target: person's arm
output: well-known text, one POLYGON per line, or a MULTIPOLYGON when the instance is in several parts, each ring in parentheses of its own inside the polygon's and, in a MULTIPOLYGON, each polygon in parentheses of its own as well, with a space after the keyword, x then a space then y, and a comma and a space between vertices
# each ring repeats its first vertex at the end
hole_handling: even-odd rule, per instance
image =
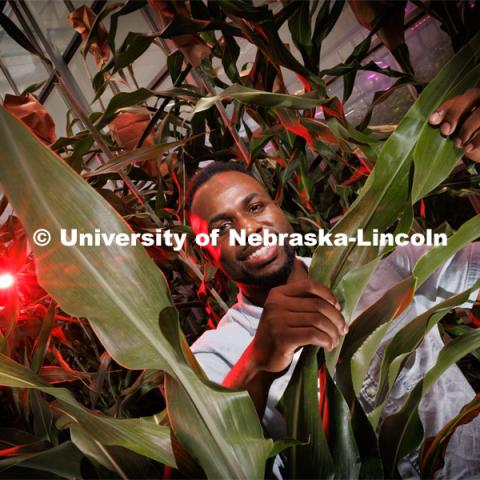
POLYGON ((266 406, 270 386, 274 379, 282 375, 289 367, 297 350, 305 345, 314 345, 330 350, 338 345, 340 337, 347 333, 348 327, 339 310, 340 306, 329 289, 311 280, 307 280, 293 284, 288 284, 272 289, 267 298, 256 334, 252 342, 226 377, 222 385, 228 388, 248 390, 261 419, 266 406))
MULTIPOLYGON (((464 94, 451 98, 440 105, 429 117, 429 124, 439 126, 442 134, 446 136, 452 135, 455 139, 456 147, 464 149, 466 157, 476 162, 480 162, 480 87, 467 90, 464 94)), ((480 303, 480 293, 476 301, 480 303)))
POLYGON ((429 117, 429 123, 435 126, 439 126, 442 134, 446 136, 453 136, 457 147, 464 149, 466 157, 480 163, 480 87, 467 90, 464 94, 451 98, 440 105, 429 117))

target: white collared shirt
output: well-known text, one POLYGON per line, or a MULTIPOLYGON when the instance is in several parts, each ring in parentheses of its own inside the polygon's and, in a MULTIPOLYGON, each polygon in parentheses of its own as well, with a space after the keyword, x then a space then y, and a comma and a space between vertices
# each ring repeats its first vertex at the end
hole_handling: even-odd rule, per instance
MULTIPOLYGON (((361 402, 367 413, 372 409, 377 390, 377 374, 386 344, 398 330, 422 313, 454 294, 467 290, 480 276, 480 243, 473 243, 461 250, 434 273, 417 291, 409 307, 393 321, 372 362, 361 391, 361 402)), ((191 347, 194 354, 210 380, 220 384, 251 342, 255 334, 264 308, 254 305, 239 292, 236 304, 231 307, 222 318, 216 329, 205 332, 191 347)), ((421 401, 419 412, 427 437, 435 434, 450 420, 457 415, 463 406, 474 398, 474 392, 458 367, 454 365, 443 374, 421 401)), ((380 262, 363 293, 353 319, 376 301, 390 288, 410 274, 417 260, 426 252, 426 248, 409 245, 396 249, 392 254, 380 262)), ((474 421, 457 429, 448 446, 444 467, 434 478, 480 478, 480 416, 474 421)), ((439 352, 444 346, 438 327, 434 327, 426 336, 411 365, 407 365, 402 369, 385 406, 385 412, 389 415, 400 408, 406 396, 429 369, 434 366, 439 352)), ((263 423, 269 435, 275 438, 286 437, 285 421, 275 407, 285 391, 301 352, 299 349, 288 371, 281 377, 274 381, 270 389, 263 423)), ((398 465, 403 478, 418 478, 418 453, 414 452, 398 465)), ((471 308, 479 291, 473 293, 462 308, 471 308)), ((300 258, 309 267, 311 258, 300 258)))

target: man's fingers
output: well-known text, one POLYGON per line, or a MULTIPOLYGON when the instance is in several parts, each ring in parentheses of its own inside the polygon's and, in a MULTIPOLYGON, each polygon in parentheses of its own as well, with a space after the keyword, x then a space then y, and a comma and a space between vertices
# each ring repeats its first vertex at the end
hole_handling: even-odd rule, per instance
POLYGON ((344 334, 338 330, 336 325, 328 318, 321 314, 313 314, 303 314, 302 317, 303 323, 300 323, 297 328, 312 327, 319 331, 328 335, 330 339, 333 346, 337 346, 340 339, 344 334))
MULTIPOLYGON (((348 327, 342 314, 333 306, 325 300, 315 297, 309 298, 287 297, 287 301, 285 305, 286 309, 291 312, 296 312, 302 314, 310 314, 318 317, 319 314, 330 320, 334 325, 340 335, 345 335, 348 331, 348 327)), ((294 316, 293 319, 299 318, 294 316)), ((300 320, 300 323, 305 323, 300 320)))
POLYGON ((278 288, 281 289, 282 294, 289 297, 318 297, 323 299, 340 310, 340 305, 333 293, 330 289, 325 286, 310 279, 304 281, 286 285, 278 288))
POLYGON ((428 120, 431 125, 439 125, 442 121, 445 115, 446 106, 445 102, 435 111, 431 114, 428 120))
POLYGON ((329 336, 331 345, 334 346, 338 345, 340 338, 344 336, 344 332, 338 329, 337 325, 329 318, 322 314, 318 313, 293 313, 289 315, 288 328, 284 330, 285 341, 290 343, 291 334, 299 329, 312 328, 329 336))
POLYGON ((440 132, 445 136, 451 135, 455 130, 461 118, 465 113, 466 109, 462 104, 458 103, 454 103, 444 114, 443 119, 440 126, 440 132))
POLYGON ((326 349, 330 351, 336 346, 329 335, 312 327, 305 327, 301 328, 288 329, 288 343, 290 347, 288 354, 292 354, 300 347, 308 345, 315 345, 326 349))
POLYGON ((480 100, 480 89, 475 88, 466 91, 463 95, 458 96, 448 100, 440 105, 429 117, 429 123, 433 125, 440 125, 440 130, 443 135, 447 136, 453 133, 464 116, 469 114, 473 108, 479 104, 480 100))
POLYGON ((480 163, 480 131, 470 139, 465 147, 465 153, 468 158, 476 162, 480 163))
MULTIPOLYGON (((480 108, 476 108, 465 120, 461 126, 455 143, 458 148, 465 147, 465 150, 468 154, 466 146, 470 145, 476 135, 480 130, 480 108)), ((471 147, 470 150, 474 150, 471 147)))

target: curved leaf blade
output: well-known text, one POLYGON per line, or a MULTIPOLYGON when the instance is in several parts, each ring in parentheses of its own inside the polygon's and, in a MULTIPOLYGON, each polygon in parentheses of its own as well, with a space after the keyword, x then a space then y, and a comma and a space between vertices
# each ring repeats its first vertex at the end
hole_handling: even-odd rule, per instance
POLYGON ((394 476, 397 462, 421 443, 423 435, 423 427, 418 412, 420 401, 437 380, 448 368, 473 350, 480 347, 480 331, 475 331, 458 337, 444 347, 440 352, 435 366, 430 369, 422 380, 416 385, 407 398, 403 406, 399 412, 386 418, 382 425, 380 432, 380 446, 387 475, 394 476))
MULTIPOLYGON (((54 297, 61 308, 73 316, 88 318, 97 336, 111 356, 120 364, 131 369, 162 369, 182 386, 195 408, 197 422, 189 429, 204 425, 209 433, 209 437, 189 436, 193 443, 185 446, 192 454, 201 444, 209 443, 217 454, 214 459, 211 455, 201 457, 202 467, 216 468, 216 476, 248 478, 262 476, 273 441, 264 439, 262 429, 252 402, 247 392, 237 392, 238 402, 234 405, 225 389, 217 388, 199 380, 187 361, 181 345, 184 340, 175 319, 167 317, 163 320, 175 331, 176 343, 166 338, 159 327, 158 320, 160 312, 172 305, 169 291, 163 275, 141 245, 118 246, 64 246, 60 240, 60 229, 94 232, 96 228, 103 232, 131 235, 131 231, 125 222, 102 197, 46 146, 39 142, 25 126, 4 110, 0 108, 0 181, 31 239, 37 229, 44 228, 50 231, 52 238, 51 245, 43 248, 33 244, 39 283, 54 297), (239 417, 245 417, 245 422, 234 421, 239 417), (256 463, 259 456, 263 456, 264 461, 256 463), (248 424, 248 431, 239 430, 248 424)), ((172 416, 171 421, 175 429, 176 418, 172 416)))
MULTIPOLYGON (((267 107, 279 107, 297 109, 305 109, 312 108, 328 101, 323 97, 315 97, 311 94, 297 95, 291 95, 267 92, 239 85, 232 85, 224 90, 218 95, 210 97, 206 97, 199 99, 193 111, 194 114, 208 109, 215 105, 217 102, 228 99, 233 99, 241 102, 247 104, 261 105, 267 107)), ((315 95, 319 94, 314 92, 315 95)))
POLYGON ((73 423, 77 423, 102 445, 115 445, 124 447, 165 464, 176 467, 176 460, 171 446, 170 429, 141 419, 116 419, 92 413, 78 403, 70 392, 64 388, 52 387, 41 380, 28 369, 0 353, 0 384, 9 387, 34 389, 39 390, 56 398, 58 402, 57 408, 65 413, 73 423))
POLYGON ((477 394, 473 400, 463 407, 459 414, 446 425, 442 429, 435 437, 427 439, 423 445, 420 457, 420 462, 421 474, 423 478, 433 478, 436 472, 443 467, 445 453, 452 435, 459 426, 469 423, 480 414, 480 394, 477 394))

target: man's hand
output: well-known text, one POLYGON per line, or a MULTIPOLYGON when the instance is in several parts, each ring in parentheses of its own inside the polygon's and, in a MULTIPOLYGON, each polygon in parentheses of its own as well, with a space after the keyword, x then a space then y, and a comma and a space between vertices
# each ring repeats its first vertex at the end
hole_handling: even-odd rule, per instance
POLYGON ((452 98, 441 104, 429 117, 429 122, 431 125, 440 126, 440 131, 443 135, 448 136, 452 135, 456 138, 455 143, 458 148, 463 148, 465 152, 465 156, 477 162, 480 162, 480 88, 473 88, 468 90, 463 94, 452 98))
POLYGON ((331 291, 324 286, 308 279, 300 282, 287 284, 271 289, 268 295, 255 337, 222 383, 226 388, 248 390, 260 418, 262 418, 271 384, 278 377, 290 366, 296 350, 307 345, 315 345, 330 350, 337 346, 340 338, 348 332, 348 328, 340 311, 340 306, 331 291))
POLYGON ((272 373, 280 373, 290 366, 296 350, 306 345, 315 345, 330 350, 337 346, 341 337, 347 333, 348 328, 343 317, 340 312, 340 306, 331 291, 322 285, 309 279, 298 283, 283 285, 272 289, 268 295, 256 334, 250 349, 250 354, 255 364, 259 370, 272 373))

